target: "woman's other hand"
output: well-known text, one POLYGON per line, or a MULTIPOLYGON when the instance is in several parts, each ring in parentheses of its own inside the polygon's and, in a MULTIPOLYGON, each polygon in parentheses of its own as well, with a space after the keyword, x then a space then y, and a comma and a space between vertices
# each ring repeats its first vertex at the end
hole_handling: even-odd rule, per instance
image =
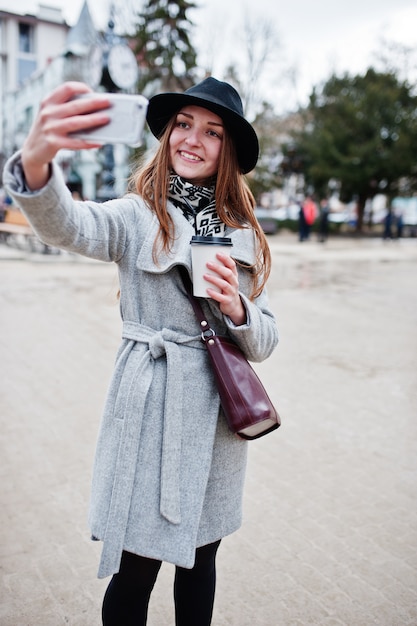
POLYGON ((84 129, 107 124, 111 120, 105 111, 110 105, 109 101, 102 97, 87 99, 72 99, 77 95, 85 93, 91 93, 91 89, 83 83, 77 82, 68 82, 61 85, 44 98, 22 149, 22 163, 27 185, 33 191, 41 188, 48 182, 50 174, 50 164, 57 152, 61 149, 75 150, 97 148, 100 144, 89 142, 71 137, 70 134, 84 129))
POLYGON ((235 261, 228 254, 218 253, 216 256, 219 262, 213 263, 207 263, 207 268, 216 274, 205 274, 204 279, 216 286, 221 292, 208 288, 207 292, 210 297, 219 303, 219 307, 222 313, 228 316, 236 326, 246 323, 246 311, 241 300, 239 292, 239 285, 237 269, 235 261))

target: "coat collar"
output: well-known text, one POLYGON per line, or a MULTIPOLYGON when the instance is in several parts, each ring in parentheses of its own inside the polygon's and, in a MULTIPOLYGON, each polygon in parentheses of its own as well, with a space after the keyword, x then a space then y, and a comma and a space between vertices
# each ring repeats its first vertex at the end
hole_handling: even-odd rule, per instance
MULTIPOLYGON (((173 221, 176 236, 170 252, 161 251, 158 256, 158 265, 154 261, 152 255, 153 247, 158 231, 158 218, 152 214, 152 219, 137 259, 137 266, 142 270, 153 273, 166 273, 174 266, 178 264, 184 265, 191 273, 191 253, 190 242, 194 231, 192 226, 184 217, 180 210, 171 203, 168 203, 168 211, 173 221)), ((255 252, 254 237, 250 229, 234 229, 227 227, 225 235, 233 239, 232 257, 244 264, 251 265, 255 260, 255 252)))

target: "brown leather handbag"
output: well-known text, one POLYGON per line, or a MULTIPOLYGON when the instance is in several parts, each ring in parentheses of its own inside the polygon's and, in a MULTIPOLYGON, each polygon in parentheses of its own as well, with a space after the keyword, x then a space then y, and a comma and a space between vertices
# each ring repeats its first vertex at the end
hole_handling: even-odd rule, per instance
POLYGON ((244 439, 252 440, 263 436, 277 429, 281 424, 281 420, 262 383, 240 349, 230 338, 217 335, 209 325, 197 298, 193 297, 191 281, 185 268, 181 268, 181 275, 190 301, 202 329, 202 339, 206 347, 214 374, 221 403, 230 431, 244 439))

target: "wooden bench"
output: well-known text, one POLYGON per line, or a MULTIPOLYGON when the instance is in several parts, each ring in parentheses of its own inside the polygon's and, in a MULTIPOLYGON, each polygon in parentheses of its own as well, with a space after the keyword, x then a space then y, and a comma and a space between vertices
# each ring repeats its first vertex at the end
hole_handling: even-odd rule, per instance
POLYGON ((0 240, 9 246, 31 253, 46 254, 59 254, 59 250, 43 243, 36 235, 25 217, 18 208, 14 207, 6 209, 4 219, 0 224, 0 240))
POLYGON ((6 209, 5 214, 4 221, 0 223, 0 232, 2 232, 16 235, 17 234, 28 236, 33 235, 33 231, 25 217, 18 209, 14 208, 10 209, 6 209))
POLYGON ((0 222, 0 240, 8 246, 31 253, 49 254, 53 250, 49 246, 41 242, 34 232, 23 214, 16 207, 6 209, 4 217, 4 221, 0 222))

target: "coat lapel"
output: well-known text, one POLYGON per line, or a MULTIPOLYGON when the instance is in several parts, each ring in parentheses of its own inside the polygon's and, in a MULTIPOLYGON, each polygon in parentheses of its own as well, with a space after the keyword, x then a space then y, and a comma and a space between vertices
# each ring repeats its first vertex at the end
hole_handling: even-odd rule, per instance
MULTIPOLYGON (((174 266, 178 264, 185 265, 191 273, 191 252, 190 243, 194 230, 192 226, 177 207, 169 203, 168 211, 173 221, 176 235, 170 252, 160 251, 158 255, 158 264, 155 265, 152 255, 154 242, 158 232, 158 221, 156 216, 152 214, 152 219, 143 243, 137 258, 137 267, 141 270, 153 273, 166 273, 174 266)), ((233 242, 232 257, 243 264, 250 265, 254 263, 255 257, 254 237, 249 229, 238 229, 226 228, 225 236, 231 237, 233 242)))

